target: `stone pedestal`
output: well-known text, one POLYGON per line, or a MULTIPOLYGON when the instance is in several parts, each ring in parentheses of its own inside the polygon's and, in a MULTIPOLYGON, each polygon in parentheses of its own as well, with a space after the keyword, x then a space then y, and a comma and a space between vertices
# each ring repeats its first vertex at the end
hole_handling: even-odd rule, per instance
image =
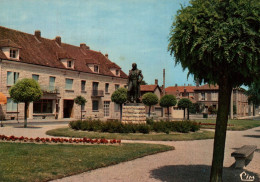
POLYGON ((143 124, 147 123, 146 122, 146 118, 145 107, 143 104, 139 103, 128 103, 124 105, 123 104, 122 117, 122 122, 125 123, 143 124))

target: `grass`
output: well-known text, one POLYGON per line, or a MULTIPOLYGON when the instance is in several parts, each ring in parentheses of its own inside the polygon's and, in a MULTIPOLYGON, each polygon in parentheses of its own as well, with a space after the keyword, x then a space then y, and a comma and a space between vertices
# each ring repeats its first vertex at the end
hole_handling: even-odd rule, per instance
POLYGON ((214 132, 208 131, 204 131, 202 130, 197 132, 183 133, 178 133, 176 132, 168 134, 162 133, 152 133, 148 134, 136 133, 131 133, 127 134, 123 133, 110 133, 92 132, 86 131, 74 130, 68 127, 66 128, 61 128, 50 130, 45 133, 48 135, 57 136, 72 137, 81 138, 85 137, 90 138, 101 138, 103 137, 107 139, 113 139, 134 140, 140 140, 161 141, 180 141, 193 140, 206 139, 210 139, 214 138, 214 132))
MULTIPOLYGON (((260 126, 260 120, 230 120, 229 119, 228 124, 235 125, 233 126, 228 126, 228 130, 232 130, 237 131, 245 130, 260 126)), ((196 122, 207 123, 216 123, 216 120, 210 119, 206 119, 204 120, 196 120, 196 122)), ((202 125, 201 128, 214 129, 215 129, 215 126, 209 125, 202 125)))
POLYGON ((111 145, 62 145, 33 144, 11 143, 0 142, 0 176, 1 182, 18 181, 23 181, 27 182, 34 181, 46 181, 63 177, 106 166, 116 164, 120 162, 127 161, 144 156, 174 149, 173 147, 163 145, 145 144, 133 144, 111 145))

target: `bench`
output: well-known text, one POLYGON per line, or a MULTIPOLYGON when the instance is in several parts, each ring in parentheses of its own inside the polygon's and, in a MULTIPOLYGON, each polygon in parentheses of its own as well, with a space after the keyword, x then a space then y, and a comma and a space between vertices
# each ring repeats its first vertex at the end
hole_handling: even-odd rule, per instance
POLYGON ((248 164, 252 160, 254 152, 257 148, 255 145, 245 145, 243 146, 237 150, 232 153, 231 155, 233 158, 234 156, 236 161, 235 165, 235 168, 242 168, 248 164))

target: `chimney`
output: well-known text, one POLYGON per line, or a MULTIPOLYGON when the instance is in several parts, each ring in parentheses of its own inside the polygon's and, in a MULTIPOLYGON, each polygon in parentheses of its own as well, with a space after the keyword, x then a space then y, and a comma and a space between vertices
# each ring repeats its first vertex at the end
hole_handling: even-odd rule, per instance
POLYGON ((184 88, 186 85, 187 84, 184 84, 184 88))
POLYGON ((89 50, 89 46, 88 46, 84 43, 80 43, 80 48, 84 49, 89 50))
POLYGON ((105 57, 108 58, 108 54, 105 54, 105 57))
POLYGON ((158 85, 158 79, 155 79, 155 85, 158 85))
POLYGON ((175 84, 175 88, 176 87, 179 85, 175 84))
POLYGON ((39 30, 35 30, 35 34, 33 35, 35 35, 37 39, 41 38, 41 31, 39 30))
POLYGON ((57 44, 61 46, 61 37, 60 36, 56 36, 55 40, 57 43, 57 44))
POLYGON ((196 79, 196 87, 199 87, 199 81, 200 80, 196 79))

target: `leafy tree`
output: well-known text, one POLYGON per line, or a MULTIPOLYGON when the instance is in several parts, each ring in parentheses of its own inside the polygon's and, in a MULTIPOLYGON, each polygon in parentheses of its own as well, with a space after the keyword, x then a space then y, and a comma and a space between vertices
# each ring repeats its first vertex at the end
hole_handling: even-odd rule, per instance
POLYGON ((180 9, 177 14, 172 26, 170 36, 168 49, 171 55, 174 55, 176 64, 180 63, 184 69, 188 68, 189 74, 193 74, 195 79, 209 83, 219 85, 219 105, 216 124, 216 129, 215 133, 213 158, 211 171, 210 182, 222 181, 222 176, 227 124, 231 93, 232 89, 243 84, 250 85, 254 78, 259 78, 260 74, 260 60, 259 56, 260 50, 259 44, 260 40, 259 27, 259 16, 260 8, 258 0, 191 0, 189 5, 180 9))
POLYGON ((246 92, 246 94, 248 97, 248 102, 251 104, 253 104, 253 116, 255 116, 255 106, 260 105, 260 81, 258 80, 255 81, 251 84, 246 92))
POLYGON ((9 93, 13 101, 18 103, 19 102, 23 102, 25 103, 24 110, 24 126, 26 129, 27 125, 27 112, 29 105, 30 102, 36 101, 40 99, 42 95, 42 92, 38 83, 33 79, 25 78, 21 80, 20 80, 14 85, 10 88, 9 93))
POLYGON ((120 88, 115 91, 113 93, 111 97, 111 100, 116 103, 120 105, 120 120, 122 120, 122 106, 127 100, 127 89, 125 88, 120 88))
POLYGON ((85 98, 81 96, 77 96, 74 100, 74 102, 78 105, 80 105, 81 109, 81 122, 82 120, 82 108, 85 104, 87 102, 85 98))
POLYGON ((180 99, 178 103, 178 107, 184 109, 184 121, 185 119, 185 109, 187 108, 188 113, 186 114, 188 115, 187 118, 189 121, 189 110, 192 105, 192 102, 187 98, 184 98, 180 99))
POLYGON ((142 102, 146 105, 149 106, 149 110, 148 115, 150 118, 150 114, 151 106, 156 105, 158 102, 158 98, 156 94, 149 92, 145 94, 144 94, 142 98, 142 102))
POLYGON ((164 95, 160 100, 160 106, 162 107, 166 107, 167 109, 168 119, 169 121, 169 107, 175 106, 177 102, 176 98, 174 97, 176 96, 170 95, 164 95))
POLYGON ((147 84, 143 79, 140 84, 141 85, 147 85, 147 84))

